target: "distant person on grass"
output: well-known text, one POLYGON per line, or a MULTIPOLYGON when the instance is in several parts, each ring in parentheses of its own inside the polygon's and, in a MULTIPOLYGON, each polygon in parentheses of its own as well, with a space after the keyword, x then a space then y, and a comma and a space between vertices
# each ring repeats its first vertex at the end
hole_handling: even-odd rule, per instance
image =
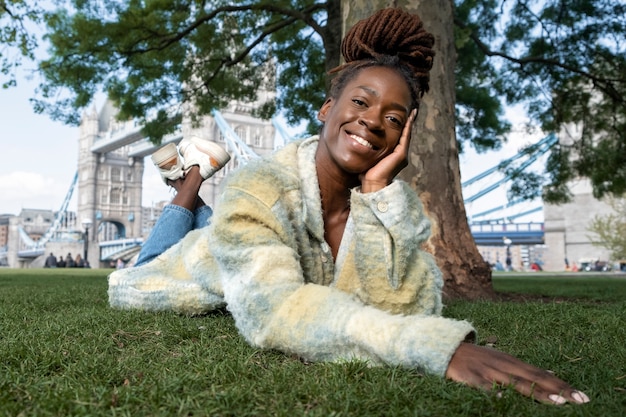
POLYGON ((57 261, 55 255, 51 252, 47 258, 46 259, 44 265, 45 268, 56 268, 57 266, 57 261))
POLYGON ((74 261, 74 267, 81 268, 85 267, 84 266, 84 261, 81 255, 79 254, 77 254, 74 261))
POLYGON ((74 259, 71 254, 72 253, 68 253, 65 259, 65 266, 69 268, 71 268, 75 267, 75 263, 74 259))
MULTIPOLYGON (((505 353, 475 345, 475 331, 468 322, 441 317, 442 277, 432 257, 419 249, 429 235, 430 224, 414 191, 395 176, 406 166, 412 127, 422 94, 428 90, 429 71, 432 65, 434 37, 423 29, 419 17, 397 9, 385 9, 354 25, 343 41, 342 50, 346 63, 336 69, 329 95, 317 116, 323 124, 319 136, 292 142, 268 158, 248 163, 230 175, 209 226, 187 232, 169 249, 141 266, 111 273, 109 280, 109 299, 112 307, 175 311, 195 315, 226 305, 234 318, 239 331, 251 345, 297 355, 315 361, 365 360, 373 364, 410 367, 488 390, 511 384, 521 393, 546 403, 585 403, 590 399, 547 371, 531 366, 505 353)), ((190 172, 184 176, 173 203, 187 191, 187 181, 201 181, 190 172)), ((187 227, 195 220, 187 207, 187 227)), ((155 226, 154 236, 162 236, 155 226)))

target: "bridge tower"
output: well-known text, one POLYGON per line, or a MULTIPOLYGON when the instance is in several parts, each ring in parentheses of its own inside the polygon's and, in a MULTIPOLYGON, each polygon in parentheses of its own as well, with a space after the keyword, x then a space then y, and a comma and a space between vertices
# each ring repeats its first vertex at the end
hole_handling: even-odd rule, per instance
MULTIPOLYGON (((107 101, 101 111, 92 110, 84 114, 81 124, 78 151, 78 189, 77 212, 79 224, 89 222, 88 244, 116 239, 141 237, 142 183, 144 164, 143 158, 129 156, 128 145, 106 152, 93 152, 92 148, 98 141, 115 134, 121 124, 115 120, 115 108, 107 101)), ((99 263, 96 247, 89 256, 90 263, 95 266, 99 263)))

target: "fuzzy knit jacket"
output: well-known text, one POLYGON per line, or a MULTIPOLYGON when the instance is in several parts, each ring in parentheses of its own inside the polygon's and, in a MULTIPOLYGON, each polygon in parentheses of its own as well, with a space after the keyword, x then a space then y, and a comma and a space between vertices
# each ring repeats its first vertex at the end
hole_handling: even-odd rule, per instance
POLYGON ((417 368, 425 372, 443 376, 452 355, 460 343, 475 333, 470 323, 441 317, 442 277, 432 257, 419 248, 430 234, 430 224, 414 191, 404 182, 397 180, 381 191, 363 194, 356 189, 351 192, 351 210, 336 261, 325 241, 319 188, 314 160, 318 137, 290 143, 269 157, 250 162, 230 175, 214 213, 210 226, 190 232, 184 239, 152 261, 142 266, 115 271, 109 277, 109 301, 113 308, 174 311, 189 314, 198 314, 226 305, 234 318, 239 331, 252 346, 281 350, 314 361, 364 360, 371 363, 417 368))

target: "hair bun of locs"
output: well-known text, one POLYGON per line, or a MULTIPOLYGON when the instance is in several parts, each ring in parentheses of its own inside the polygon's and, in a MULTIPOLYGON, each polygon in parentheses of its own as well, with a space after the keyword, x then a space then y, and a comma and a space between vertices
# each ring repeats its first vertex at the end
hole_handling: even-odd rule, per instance
MULTIPOLYGON (((351 27, 342 42, 341 48, 346 64, 357 61, 365 60, 383 55, 396 56, 411 68, 416 78, 420 79, 420 84, 424 91, 428 90, 429 71, 432 67, 433 59, 435 53, 432 48, 434 44, 434 36, 423 28, 423 24, 419 16, 407 12, 399 8, 387 8, 378 11, 366 19, 361 20, 351 27)), ((331 72, 340 71, 342 65, 331 72)))

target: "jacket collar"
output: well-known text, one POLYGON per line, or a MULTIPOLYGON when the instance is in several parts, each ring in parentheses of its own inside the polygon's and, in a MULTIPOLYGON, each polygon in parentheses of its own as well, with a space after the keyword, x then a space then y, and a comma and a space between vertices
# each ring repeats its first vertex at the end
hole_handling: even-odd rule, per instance
POLYGON ((315 156, 320 138, 316 135, 304 140, 299 146, 297 155, 299 175, 302 187, 303 197, 303 216, 307 229, 320 241, 324 242, 324 231, 320 191, 315 162, 315 156))

